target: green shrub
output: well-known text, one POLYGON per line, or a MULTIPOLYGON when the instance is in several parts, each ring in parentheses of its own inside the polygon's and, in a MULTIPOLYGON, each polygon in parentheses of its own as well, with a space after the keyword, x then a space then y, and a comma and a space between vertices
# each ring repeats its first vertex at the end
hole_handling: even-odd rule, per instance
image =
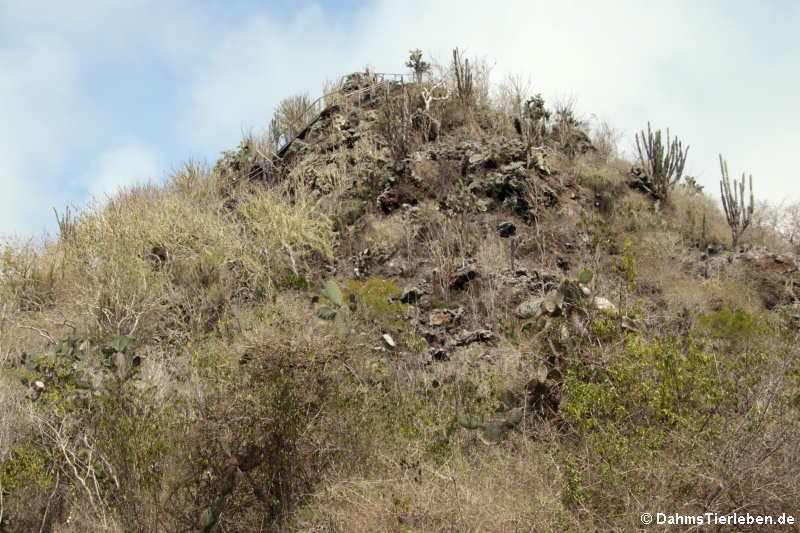
POLYGON ((731 405, 733 388, 731 381, 720 375, 718 361, 700 345, 690 341, 687 346, 672 336, 651 340, 629 334, 621 351, 599 369, 582 361, 572 361, 568 368, 560 408, 563 418, 573 425, 589 450, 586 462, 597 466, 582 470, 584 484, 572 487, 564 494, 577 494, 584 490, 587 505, 607 512, 624 508, 623 497, 628 490, 646 490, 647 476, 641 465, 653 465, 661 458, 689 451, 688 446, 715 446, 719 444, 722 423, 720 407, 731 405), (692 435, 692 443, 685 441, 687 433, 692 435))
POLYGON ((46 490, 51 487, 53 480, 48 470, 48 457, 42 450, 37 448, 30 442, 13 447, 7 457, 0 466, 0 485, 4 490, 12 494, 25 485, 31 484, 42 490, 46 490))
POLYGON ((293 274, 287 274, 279 277, 275 280, 275 285, 278 290, 285 290, 290 289, 300 291, 308 290, 309 282, 305 277, 293 274))
POLYGON ((389 328, 402 326, 408 311, 408 305, 398 301, 402 293, 402 289, 390 281, 377 278, 371 278, 365 281, 351 280, 346 283, 347 293, 354 296, 358 314, 365 319, 376 322, 382 326, 389 328))
POLYGON ((724 342, 727 349, 736 353, 753 347, 760 337, 767 332, 766 326, 755 316, 742 309, 731 310, 727 306, 720 311, 701 318, 700 321, 703 331, 713 338, 724 342))

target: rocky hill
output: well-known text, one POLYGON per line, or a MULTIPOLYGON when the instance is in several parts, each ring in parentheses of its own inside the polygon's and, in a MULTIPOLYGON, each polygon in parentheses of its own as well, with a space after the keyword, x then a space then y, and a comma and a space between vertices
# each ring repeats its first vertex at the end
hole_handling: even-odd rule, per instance
POLYGON ((353 73, 293 116, 277 116, 269 135, 247 138, 210 168, 188 163, 163 185, 139 186, 59 221, 60 234, 39 246, 17 244, 2 251, 0 473, 0 531, 638 531, 642 513, 781 515, 794 512, 800 493, 800 391, 797 335, 800 312, 796 250, 767 227, 753 225, 732 248, 724 214, 690 179, 657 194, 640 162, 623 161, 565 106, 549 111, 538 95, 508 108, 488 99, 488 87, 473 84, 456 53, 452 69, 437 77, 353 73))

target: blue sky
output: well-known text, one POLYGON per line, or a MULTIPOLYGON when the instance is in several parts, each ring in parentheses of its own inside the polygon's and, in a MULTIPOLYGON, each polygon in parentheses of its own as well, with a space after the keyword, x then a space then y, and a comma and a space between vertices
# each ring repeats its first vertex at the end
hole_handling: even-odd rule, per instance
POLYGON ((795 157, 799 140, 800 39, 794 36, 800 24, 799 2, 672 1, 667 5, 639 1, 587 2, 354 1, 338 2, 166 2, 90 0, 79 2, 0 1, 0 235, 35 236, 55 229, 54 208, 85 204, 90 195, 101 197, 121 186, 149 179, 159 181, 187 158, 215 163, 220 151, 236 147, 243 131, 264 130, 279 99, 301 91, 317 97, 325 81, 368 65, 379 71, 401 72, 409 49, 418 48, 444 64, 455 45, 494 64, 493 81, 500 81, 509 73, 529 74, 536 92, 542 92, 548 102, 573 96, 580 115, 596 115, 623 132, 621 148, 631 152, 634 133, 651 121, 654 127, 668 128, 691 146, 686 170, 713 192, 719 185, 717 154, 722 151, 733 174, 753 173, 757 196, 774 201, 800 201, 800 185, 795 157))

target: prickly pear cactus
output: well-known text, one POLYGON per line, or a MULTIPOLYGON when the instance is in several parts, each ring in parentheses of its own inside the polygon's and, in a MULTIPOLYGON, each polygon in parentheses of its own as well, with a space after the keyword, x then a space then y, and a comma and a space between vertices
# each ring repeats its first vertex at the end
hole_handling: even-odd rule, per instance
POLYGON ((480 418, 474 415, 469 415, 463 414, 458 416, 458 422, 460 426, 466 429, 471 430, 478 429, 480 426, 480 418))
POLYGON ((492 420, 482 427, 480 435, 482 440, 487 444, 497 444, 505 439, 508 429, 508 424, 506 420, 497 419, 492 420))
POLYGON ((74 393, 79 397, 89 395, 105 389, 110 380, 135 378, 142 360, 135 350, 135 339, 128 336, 120 336, 109 342, 100 342, 93 338, 83 340, 76 336, 69 336, 39 352, 29 354, 23 353, 18 360, 11 365, 22 383, 32 387, 34 394, 33 399, 39 401, 61 398, 64 392, 74 393))
POLYGON ((317 309, 317 316, 324 320, 333 320, 337 314, 335 310, 328 306, 323 306, 317 309))
POLYGON ((341 291, 337 283, 333 280, 329 280, 326 284, 323 292, 323 296, 324 296, 334 304, 335 306, 340 307, 344 305, 344 299, 341 291))
POLYGON ((326 284, 322 294, 330 303, 330 306, 323 306, 317 309, 317 316, 325 320, 333 320, 337 336, 341 338, 346 337, 349 332, 349 327, 348 323, 350 307, 345 304, 345 299, 341 290, 335 281, 329 280, 326 284))
POLYGON ((523 409, 519 407, 512 409, 506 413, 506 421, 509 425, 513 426, 517 426, 521 422, 523 418, 523 409))

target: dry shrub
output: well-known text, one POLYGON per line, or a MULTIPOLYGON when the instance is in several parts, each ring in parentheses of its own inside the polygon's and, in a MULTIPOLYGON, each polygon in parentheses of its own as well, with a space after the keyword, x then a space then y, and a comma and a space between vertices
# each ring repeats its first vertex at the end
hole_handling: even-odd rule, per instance
POLYGON ((13 240, 0 244, 0 298, 4 303, 4 312, 23 311, 21 312, 41 311, 54 305, 60 298, 65 289, 64 280, 64 257, 54 242, 47 241, 38 245, 13 240))
POLYGON ((477 245, 480 233, 476 224, 463 214, 448 217, 442 212, 435 223, 427 227, 422 236, 423 253, 432 260, 434 267, 433 277, 435 293, 446 301, 450 300, 450 288, 458 270, 467 264, 477 245))
POLYGON ((792 237, 791 229, 787 233, 786 229, 791 228, 791 210, 784 209, 779 205, 772 204, 767 201, 757 201, 752 216, 752 220, 749 226, 742 236, 741 241, 744 247, 764 247, 772 252, 779 253, 792 252, 792 247, 791 241, 792 237))
POLYGON ((664 290, 679 282, 685 277, 685 273, 675 268, 675 264, 680 258, 683 253, 683 248, 680 235, 675 232, 664 230, 652 230, 640 234, 637 240, 636 253, 638 272, 638 283, 644 287, 653 288, 664 290))
POLYGON ((408 252, 413 245, 414 231, 402 212, 396 212, 387 217, 382 217, 371 214, 366 215, 363 219, 365 226, 362 237, 363 246, 379 250, 405 250, 408 258, 412 255, 408 252))
POLYGON ((670 194, 673 216, 679 230, 688 244, 696 244, 702 247, 712 243, 729 243, 729 229, 722 213, 714 200, 704 194, 698 194, 684 187, 675 187, 670 194))
POLYGON ((128 188, 104 201, 96 200, 76 215, 69 237, 35 247, 27 243, 5 245, 0 260, 3 275, 0 292, 10 305, 5 312, 38 312, 52 306, 51 316, 69 316, 71 324, 88 324, 96 331, 159 338, 182 337, 182 328, 205 330, 219 318, 233 299, 260 297, 269 288, 271 276, 307 268, 311 256, 331 260, 335 236, 330 219, 318 208, 312 196, 304 188, 296 187, 291 201, 276 191, 253 188, 239 188, 234 212, 230 213, 216 176, 200 165, 186 164, 165 186, 143 185, 128 188))
POLYGON ((269 137, 274 147, 279 147, 294 138, 313 116, 314 111, 309 109, 312 103, 308 94, 298 94, 284 99, 279 103, 275 111, 269 127, 269 137))
POLYGON ((685 310, 695 318, 728 307, 734 309, 744 309, 754 313, 764 310, 756 287, 749 286, 747 276, 728 272, 724 278, 714 278, 707 280, 699 280, 694 274, 676 275, 670 283, 663 284, 663 296, 668 305, 669 311, 673 314, 678 314, 685 310))
POLYGON ((637 233, 650 228, 657 228, 663 225, 663 217, 654 211, 653 203, 643 195, 637 192, 629 190, 622 194, 613 205, 613 212, 612 225, 615 230, 635 235, 637 233))
POLYGON ((618 203, 619 198, 629 191, 624 176, 612 167, 597 164, 597 158, 590 153, 578 158, 571 170, 579 184, 594 192, 594 204, 602 214, 612 214, 618 203))
POLYGON ((719 303, 713 301, 713 295, 717 293, 715 281, 697 280, 694 276, 686 275, 684 276, 675 276, 670 283, 663 286, 663 297, 668 306, 666 310, 672 316, 681 315, 692 325, 699 317, 712 312, 719 303))
POLYGON ((459 94, 459 85, 456 66, 452 58, 445 66, 434 61, 433 66, 434 73, 431 81, 433 85, 443 82, 449 90, 450 97, 440 103, 439 116, 442 130, 452 130, 460 128, 464 128, 470 131, 475 131, 479 128, 494 128, 496 120, 491 119, 496 116, 491 111, 491 96, 490 75, 493 67, 486 58, 479 58, 475 57, 468 59, 460 50, 457 55, 458 70, 462 85, 462 90, 459 94), (468 80, 472 81, 468 84, 464 84, 468 80))
POLYGON ((560 501, 562 484, 558 466, 544 446, 516 437, 501 447, 492 449, 479 443, 473 434, 458 437, 457 447, 465 451, 455 453, 445 464, 437 465, 419 458, 412 448, 408 452, 409 457, 400 459, 384 458, 382 468, 362 478, 333 480, 314 495, 311 503, 298 517, 295 530, 327 532, 419 531, 448 533, 465 532, 563 531, 575 522, 563 513, 560 501))
POLYGON ((595 154, 599 161, 603 163, 607 163, 617 159, 619 155, 618 144, 622 137, 622 133, 607 122, 597 120, 591 130, 591 141, 596 150, 595 154))
POLYGON ((780 232, 783 237, 793 248, 795 252, 800 254, 800 202, 795 202, 781 208, 781 214, 779 226, 780 232))
POLYGON ((246 237, 245 245, 252 253, 251 259, 265 264, 268 272, 278 273, 290 269, 297 275, 301 267, 308 268, 307 261, 312 255, 316 254, 326 260, 332 260, 335 237, 332 220, 320 209, 310 193, 301 187, 296 188, 293 201, 289 201, 274 191, 265 191, 257 187, 243 192, 235 209, 236 214, 243 224, 246 237))
POLYGON ((551 136, 557 148, 567 156, 571 162, 582 151, 581 141, 584 136, 583 131, 587 126, 586 121, 582 118, 577 116, 575 112, 575 100, 572 96, 556 102, 554 106, 551 136))
POLYGON ((478 245, 474 255, 476 268, 481 274, 480 278, 472 282, 469 287, 470 301, 474 317, 480 317, 483 323, 494 323, 500 318, 507 318, 507 297, 504 293, 502 283, 499 278, 502 271, 511 267, 514 262, 513 253, 515 242, 504 240, 496 236, 483 239, 478 245))
POLYGON ((154 324, 178 324, 197 319, 205 306, 217 307, 223 304, 231 294, 229 271, 226 262, 242 256, 234 225, 222 215, 222 199, 176 183, 174 190, 160 189, 152 185, 138 186, 125 190, 103 203, 96 201, 78 216, 74 238, 65 245, 65 253, 71 278, 71 293, 68 303, 76 312, 93 316, 97 329, 135 336, 141 325, 144 335, 152 334, 154 324), (184 310, 175 308, 180 302, 184 310))
POLYGON ((495 104, 499 110, 512 117, 520 117, 523 112, 525 102, 529 99, 532 94, 532 83, 529 77, 524 77, 520 74, 509 74, 504 81, 499 84, 497 88, 497 94, 495 100, 495 104))

